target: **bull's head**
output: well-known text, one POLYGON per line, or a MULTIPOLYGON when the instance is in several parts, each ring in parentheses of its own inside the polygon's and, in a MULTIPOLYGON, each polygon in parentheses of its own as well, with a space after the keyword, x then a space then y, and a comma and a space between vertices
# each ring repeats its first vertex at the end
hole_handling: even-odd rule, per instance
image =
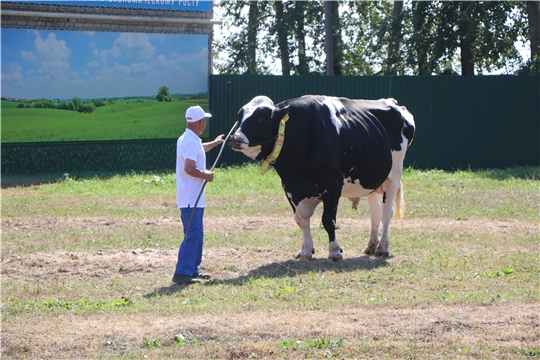
POLYGON ((275 107, 273 101, 269 98, 265 96, 257 96, 239 110, 238 115, 239 128, 231 138, 231 148, 236 151, 240 151, 253 160, 262 160, 270 153, 275 141, 278 131, 279 122, 288 111, 288 107, 280 108, 275 107))

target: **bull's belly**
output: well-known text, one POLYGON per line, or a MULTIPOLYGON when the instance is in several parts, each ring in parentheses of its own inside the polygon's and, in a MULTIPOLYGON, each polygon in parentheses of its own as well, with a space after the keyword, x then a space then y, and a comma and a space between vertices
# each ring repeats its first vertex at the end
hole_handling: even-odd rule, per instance
POLYGON ((344 179, 344 184, 342 188, 341 196, 350 199, 354 199, 367 196, 375 190, 373 189, 366 189, 360 185, 358 179, 354 184, 349 177, 344 179))

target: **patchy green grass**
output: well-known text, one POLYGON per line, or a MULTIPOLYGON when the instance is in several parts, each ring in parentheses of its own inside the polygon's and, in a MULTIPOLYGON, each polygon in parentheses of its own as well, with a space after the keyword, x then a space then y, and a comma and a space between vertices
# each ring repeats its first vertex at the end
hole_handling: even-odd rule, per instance
POLYGON ((266 358, 409 358, 528 359, 538 357, 538 250, 540 243, 538 220, 540 199, 538 168, 456 172, 405 170, 404 179, 407 207, 405 219, 391 222, 391 258, 381 259, 363 255, 369 231, 367 203, 355 212, 344 198, 339 206, 337 234, 345 259, 337 264, 327 259, 327 237, 320 225, 320 208, 310 224, 317 251, 312 261, 297 261, 292 259, 300 248, 301 236, 274 170, 261 177, 257 165, 217 169, 215 181, 207 185, 203 271, 212 273, 213 278, 197 286, 184 287, 171 284, 178 246, 182 239, 182 227, 176 206, 174 174, 131 174, 78 179, 68 175, 52 184, 2 189, 2 353, 7 358, 173 358, 177 359, 266 358))

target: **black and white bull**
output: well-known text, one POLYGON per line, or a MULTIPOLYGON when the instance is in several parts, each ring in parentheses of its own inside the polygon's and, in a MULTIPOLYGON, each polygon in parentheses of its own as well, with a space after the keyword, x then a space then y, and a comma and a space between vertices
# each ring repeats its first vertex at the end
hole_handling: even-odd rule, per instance
POLYGON ((310 219, 319 203, 323 203, 322 223, 329 237, 329 259, 342 260, 342 252, 335 235, 338 203, 341 196, 350 199, 355 209, 361 197, 367 196, 371 217, 371 232, 365 254, 387 257, 389 253, 388 229, 392 216, 401 217, 404 204, 401 180, 404 158, 408 147, 413 140, 415 125, 412 114, 393 99, 365 100, 309 95, 298 98, 287 100, 275 105, 271 99, 265 96, 256 97, 240 109, 238 116, 240 126, 231 139, 231 148, 242 152, 251 159, 263 161, 263 170, 271 161, 281 179, 283 188, 294 211, 295 220, 302 232, 302 249, 295 258, 310 259, 315 252, 310 229, 310 219), (379 239, 379 226, 382 221, 382 232, 379 239))

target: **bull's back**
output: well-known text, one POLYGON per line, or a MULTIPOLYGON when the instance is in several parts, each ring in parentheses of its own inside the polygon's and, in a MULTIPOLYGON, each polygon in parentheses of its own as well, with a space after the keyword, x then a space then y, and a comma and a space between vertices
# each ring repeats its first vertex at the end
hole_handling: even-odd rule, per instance
POLYGON ((364 189, 377 189, 386 179, 392 168, 392 152, 399 146, 397 136, 402 126, 403 121, 400 112, 393 107, 387 105, 382 101, 340 99, 347 109, 347 115, 343 117, 344 125, 340 134, 341 158, 341 166, 345 179, 354 183, 359 182, 364 189))

